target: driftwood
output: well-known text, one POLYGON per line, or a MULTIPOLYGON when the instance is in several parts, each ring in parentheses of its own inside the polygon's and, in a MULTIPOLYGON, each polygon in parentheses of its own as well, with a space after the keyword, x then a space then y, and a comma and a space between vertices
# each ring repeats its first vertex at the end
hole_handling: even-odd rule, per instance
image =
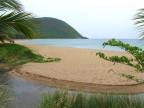
POLYGON ((4 34, 0 34, 0 41, 3 43, 5 43, 5 41, 9 41, 9 42, 14 44, 14 40, 13 40, 10 38, 8 38, 10 37, 4 34))

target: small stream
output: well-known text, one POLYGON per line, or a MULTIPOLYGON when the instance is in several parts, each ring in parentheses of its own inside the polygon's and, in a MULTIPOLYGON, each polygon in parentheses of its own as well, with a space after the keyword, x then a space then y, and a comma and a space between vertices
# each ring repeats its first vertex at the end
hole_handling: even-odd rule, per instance
POLYGON ((37 108, 39 103, 40 103, 42 95, 52 89, 54 88, 46 86, 39 84, 37 84, 32 82, 26 81, 26 80, 15 77, 14 77, 10 75, 6 72, 0 72, 0 85, 6 85, 10 89, 8 93, 13 99, 14 97, 14 100, 10 101, 8 101, 8 108, 37 108))
MULTIPOLYGON (((8 108, 37 108, 41 100, 42 95, 47 92, 54 89, 53 87, 49 87, 41 84, 33 83, 35 82, 30 82, 26 80, 20 78, 14 77, 8 74, 8 72, 0 72, 0 85, 5 85, 10 88, 9 92, 8 93, 10 96, 14 98, 14 100, 8 102, 8 108)), ((140 93, 140 94, 135 95, 139 97, 141 97, 143 101, 144 99, 144 93, 140 93)))

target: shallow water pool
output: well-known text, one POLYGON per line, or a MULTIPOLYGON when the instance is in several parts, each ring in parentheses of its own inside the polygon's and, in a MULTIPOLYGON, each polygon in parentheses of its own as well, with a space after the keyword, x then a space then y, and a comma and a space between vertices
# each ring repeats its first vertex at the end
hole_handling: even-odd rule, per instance
POLYGON ((41 99, 42 94, 47 92, 52 89, 54 88, 46 86, 39 84, 37 84, 32 82, 26 81, 26 80, 11 76, 6 72, 0 72, 0 85, 5 85, 10 89, 8 93, 10 96, 14 98, 14 100, 8 102, 8 108, 36 108, 38 105, 41 99))

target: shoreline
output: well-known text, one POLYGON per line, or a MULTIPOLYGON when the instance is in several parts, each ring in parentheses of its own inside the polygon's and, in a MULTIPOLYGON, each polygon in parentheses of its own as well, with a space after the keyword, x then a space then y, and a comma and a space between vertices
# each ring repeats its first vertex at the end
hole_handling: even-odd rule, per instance
POLYGON ((102 59, 97 56, 96 57, 96 52, 104 52, 107 56, 114 55, 125 55, 130 57, 130 56, 127 52, 113 51, 99 50, 91 49, 73 48, 61 47, 49 46, 30 44, 25 44, 19 43, 26 46, 33 50, 42 55, 46 58, 50 57, 55 58, 61 58, 61 61, 57 62, 47 63, 28 63, 24 65, 17 67, 12 71, 11 70, 10 74, 17 77, 23 78, 27 80, 32 81, 46 85, 56 87, 65 88, 73 90, 79 90, 92 92, 105 93, 127 93, 131 94, 136 93, 140 93, 144 92, 144 84, 139 84, 134 81, 130 80, 128 80, 124 77, 121 76, 122 72, 126 74, 131 74, 143 80, 144 76, 142 73, 136 73, 134 69, 134 68, 121 64, 116 63, 114 66, 112 62, 110 62, 102 59), (113 71, 115 72, 107 72, 111 69, 115 70, 113 71))
POLYGON ((88 83, 76 82, 63 80, 59 80, 54 78, 50 78, 43 76, 41 76, 34 74, 29 73, 25 72, 27 73, 15 72, 12 71, 8 73, 10 74, 10 75, 21 78, 27 80, 31 82, 35 82, 36 83, 41 84, 52 87, 57 88, 72 90, 88 92, 95 93, 105 93, 116 94, 114 93, 123 94, 136 94, 143 93, 144 91, 144 84, 127 85, 115 86, 117 85, 112 86, 114 85, 108 85, 94 84, 88 83))
MULTIPOLYGON (((25 44, 31 44, 31 45, 44 45, 44 46, 52 46, 52 47, 64 47, 64 48, 92 49, 92 50, 103 50, 103 51, 117 51, 117 52, 126 52, 125 51, 119 48, 119 50, 117 49, 117 50, 114 49, 106 49, 106 47, 104 49, 103 46, 101 44, 102 48, 89 48, 89 47, 85 48, 85 47, 58 46, 59 45, 35 44, 35 43, 32 44, 31 43, 26 43, 21 41, 25 41, 25 40, 31 41, 30 39, 19 39, 14 41, 15 41, 17 44, 22 44, 25 45, 25 44)), ((47 39, 47 40, 69 40, 69 39, 47 39)), ((46 39, 32 39, 32 40, 46 40, 46 39)), ((77 40, 77 39, 72 39, 72 40, 77 40)), ((93 40, 93 39, 90 39, 90 40, 93 40)), ((105 40, 105 39, 102 39, 102 40, 105 40)), ((82 39, 80 39, 81 41, 82 39)), ((84 39, 85 40, 85 39, 84 39)), ((107 39, 106 40, 107 40, 107 39)))

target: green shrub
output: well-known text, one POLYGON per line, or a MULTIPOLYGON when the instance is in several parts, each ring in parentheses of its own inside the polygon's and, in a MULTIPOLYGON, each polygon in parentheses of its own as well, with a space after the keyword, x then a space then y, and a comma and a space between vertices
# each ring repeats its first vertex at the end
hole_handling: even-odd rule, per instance
MULTIPOLYGON (((118 47, 124 50, 133 56, 133 58, 129 58, 125 56, 117 57, 119 56, 113 56, 109 57, 105 55, 105 54, 101 52, 97 52, 96 55, 99 56, 99 57, 109 61, 114 62, 114 64, 117 63, 122 63, 126 65, 128 65, 135 68, 137 70, 135 71, 144 72, 144 51, 140 48, 136 46, 130 46, 129 44, 125 44, 121 41, 120 40, 118 41, 114 40, 116 39, 112 39, 107 42, 104 42, 103 45, 103 47, 108 46, 106 45, 114 46, 118 47)), ((139 79, 135 79, 135 76, 129 75, 125 75, 127 74, 122 73, 122 76, 136 81, 139 82, 140 82, 139 79)))

